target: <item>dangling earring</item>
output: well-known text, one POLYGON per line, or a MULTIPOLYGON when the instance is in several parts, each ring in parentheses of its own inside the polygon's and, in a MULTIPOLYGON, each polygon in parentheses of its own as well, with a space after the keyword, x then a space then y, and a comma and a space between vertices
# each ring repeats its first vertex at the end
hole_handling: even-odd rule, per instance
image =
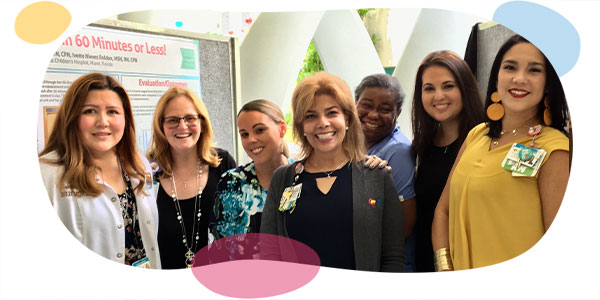
POLYGON ((283 145, 284 141, 282 140, 280 144, 279 150, 280 154, 284 154, 283 145))
POLYGON ((491 93, 490 98, 493 103, 492 104, 488 106, 486 113, 489 119, 493 121, 497 121, 503 118, 504 114, 504 108, 502 104, 500 102, 501 100, 497 91, 495 92, 491 93))
POLYGON ((546 95, 544 99, 544 106, 545 104, 544 114, 543 119, 544 117, 544 122, 546 126, 550 126, 552 123, 552 117, 549 105, 549 97, 546 95))

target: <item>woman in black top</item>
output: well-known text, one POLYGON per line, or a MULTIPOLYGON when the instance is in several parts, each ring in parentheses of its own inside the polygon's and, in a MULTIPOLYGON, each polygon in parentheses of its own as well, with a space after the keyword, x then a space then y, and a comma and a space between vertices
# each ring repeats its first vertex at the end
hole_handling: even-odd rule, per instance
POLYGON ((148 158, 156 163, 155 188, 157 192, 157 202, 159 217, 158 242, 162 266, 163 269, 169 269, 191 267, 193 257, 196 252, 208 244, 208 225, 214 203, 214 196, 219 179, 222 173, 236 166, 235 161, 227 151, 213 147, 212 130, 207 110, 201 99, 190 90, 173 86, 160 99, 155 110, 153 124, 153 140, 148 152, 148 158))
MULTIPOLYGON (((372 169, 361 166, 365 151, 361 126, 349 87, 343 80, 324 71, 303 79, 294 90, 292 101, 294 135, 301 145, 304 159, 276 170, 271 181, 261 221, 261 233, 288 237, 308 245, 318 254, 322 266, 373 271, 402 271, 404 262, 404 228, 403 211, 391 175, 383 169, 372 169)), ((265 243, 261 242, 261 259, 285 259, 295 251, 288 251, 275 242, 265 243)), ((303 262, 301 257, 295 261, 303 262)))
POLYGON ((417 170, 414 184, 417 201, 416 248, 416 271, 421 272, 434 272, 433 251, 431 237, 431 231, 434 211, 460 147, 469 130, 483 120, 483 109, 477 83, 466 62, 453 52, 445 50, 431 53, 427 55, 419 67, 416 76, 412 112, 413 139, 411 151, 417 160, 417 170))

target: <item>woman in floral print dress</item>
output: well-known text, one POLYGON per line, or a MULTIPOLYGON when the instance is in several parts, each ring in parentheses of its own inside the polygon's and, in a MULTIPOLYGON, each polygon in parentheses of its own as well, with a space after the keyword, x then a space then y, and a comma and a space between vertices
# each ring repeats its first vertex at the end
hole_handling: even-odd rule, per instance
POLYGON ((237 122, 239 132, 244 150, 253 161, 247 164, 228 171, 223 174, 217 189, 214 208, 216 220, 211 227, 211 239, 216 240, 220 238, 236 234, 251 233, 260 233, 260 218, 273 172, 279 167, 288 163, 289 152, 286 144, 283 139, 287 129, 282 112, 275 103, 265 100, 255 100, 245 104, 238 114, 237 122))

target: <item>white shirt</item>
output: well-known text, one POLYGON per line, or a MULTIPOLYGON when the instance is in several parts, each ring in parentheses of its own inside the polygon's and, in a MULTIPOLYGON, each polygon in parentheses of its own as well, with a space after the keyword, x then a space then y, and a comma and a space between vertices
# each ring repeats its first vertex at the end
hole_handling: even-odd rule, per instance
MULTIPOLYGON (((57 182, 63 171, 64 167, 40 162, 40 167, 44 184, 47 190, 52 204, 60 219, 70 232, 85 246, 104 257, 119 263, 124 263, 125 255, 125 234, 123 216, 118 195, 111 186, 106 183, 98 176, 97 180, 103 190, 102 194, 96 197, 84 195, 75 195, 71 189, 67 188, 62 193, 58 187, 57 182)), ((152 189, 152 182, 147 182, 144 187, 144 191, 147 195, 135 194, 141 235, 144 248, 152 269, 160 269, 160 258, 157 242, 158 222, 158 214, 155 196, 152 189)), ((53 160, 57 159, 57 153, 51 152, 41 158, 53 160)), ((151 170, 147 160, 141 156, 146 172, 151 174, 151 170)), ((131 184, 134 189, 140 181, 135 178, 131 177, 131 184)))

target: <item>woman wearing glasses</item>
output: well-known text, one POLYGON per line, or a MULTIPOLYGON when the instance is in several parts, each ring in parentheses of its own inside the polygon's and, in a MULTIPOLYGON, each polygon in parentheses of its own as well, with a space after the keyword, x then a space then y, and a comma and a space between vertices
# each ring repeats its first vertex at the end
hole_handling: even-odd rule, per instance
POLYGON ((208 243, 208 232, 209 216, 214 204, 214 196, 218 181, 222 173, 236 166, 234 159, 227 151, 214 147, 212 139, 213 135, 207 110, 201 99, 192 91, 178 87, 171 87, 158 101, 154 115, 153 126, 153 140, 148 152, 148 158, 157 163, 155 176, 159 217, 158 242, 161 253, 161 261, 163 269, 170 269, 190 267, 194 254, 208 243))
POLYGON ((98 73, 91 73, 77 78, 65 93, 46 146, 39 156, 42 177, 52 204, 62 222, 75 237, 88 248, 106 258, 120 263, 147 268, 161 268, 156 240, 157 208, 151 185, 151 169, 145 158, 137 153, 132 109, 127 93, 114 78, 98 73))

